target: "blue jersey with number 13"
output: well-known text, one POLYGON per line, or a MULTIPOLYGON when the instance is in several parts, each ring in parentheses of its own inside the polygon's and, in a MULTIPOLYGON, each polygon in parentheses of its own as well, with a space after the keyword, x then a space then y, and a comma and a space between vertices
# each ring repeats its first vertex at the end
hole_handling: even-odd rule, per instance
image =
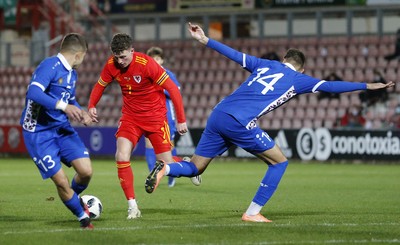
POLYGON ((76 70, 72 69, 65 59, 60 53, 56 56, 50 57, 41 62, 41 63, 34 72, 28 88, 27 96, 25 104, 25 108, 22 114, 20 122, 24 130, 31 132, 36 132, 53 128, 69 123, 67 115, 62 111, 55 108, 55 104, 59 99, 69 104, 73 104, 79 107, 79 105, 75 99, 75 87, 77 79, 77 75, 76 70), (39 90, 36 89, 38 88, 43 91, 48 97, 44 102, 47 104, 40 104, 30 99, 31 96, 44 96, 38 94, 39 90))

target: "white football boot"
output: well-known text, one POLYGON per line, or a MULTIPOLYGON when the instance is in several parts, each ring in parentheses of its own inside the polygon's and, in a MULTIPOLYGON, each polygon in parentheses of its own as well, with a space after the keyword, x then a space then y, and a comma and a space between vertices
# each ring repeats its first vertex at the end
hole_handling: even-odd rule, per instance
POLYGON ((133 219, 135 219, 141 217, 141 211, 139 210, 137 205, 134 206, 129 208, 128 209, 128 214, 127 218, 128 220, 133 219))

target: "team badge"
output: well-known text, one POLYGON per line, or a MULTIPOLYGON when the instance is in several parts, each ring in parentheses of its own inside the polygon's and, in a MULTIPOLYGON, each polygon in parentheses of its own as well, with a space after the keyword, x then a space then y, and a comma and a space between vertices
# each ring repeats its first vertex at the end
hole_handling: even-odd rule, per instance
POLYGON ((61 78, 59 78, 58 83, 59 84, 61 85, 63 83, 63 79, 61 78))
POLYGON ((137 76, 133 76, 134 80, 138 83, 142 82, 141 81, 141 76, 139 75, 135 75, 137 76))

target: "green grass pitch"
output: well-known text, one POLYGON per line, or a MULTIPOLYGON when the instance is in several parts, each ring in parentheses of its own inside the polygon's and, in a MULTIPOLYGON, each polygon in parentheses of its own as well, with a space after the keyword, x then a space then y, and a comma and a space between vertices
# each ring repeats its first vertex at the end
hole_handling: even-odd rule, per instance
MULTIPOLYGON (((352 164, 306 163, 291 161, 276 193, 261 212, 274 223, 246 223, 241 221, 241 216, 249 204, 266 170, 266 165, 257 160, 214 160, 203 175, 203 183, 200 187, 193 186, 188 178, 178 178, 175 188, 168 188, 165 178, 154 194, 147 194, 144 189, 144 181, 148 171, 145 161, 132 161, 135 175, 136 195, 143 217, 136 220, 126 220, 127 204, 119 185, 114 160, 93 160, 94 175, 90 187, 83 193, 95 195, 100 198, 105 208, 101 218, 93 221, 96 230, 80 230, 78 221, 63 205, 57 195, 53 183, 49 180, 43 181, 33 162, 28 159, 1 158, 0 166, 0 244, 200 244, 357 244, 400 244, 400 165, 383 164, 352 164)), ((68 168, 67 173, 71 179, 74 172, 68 168)))

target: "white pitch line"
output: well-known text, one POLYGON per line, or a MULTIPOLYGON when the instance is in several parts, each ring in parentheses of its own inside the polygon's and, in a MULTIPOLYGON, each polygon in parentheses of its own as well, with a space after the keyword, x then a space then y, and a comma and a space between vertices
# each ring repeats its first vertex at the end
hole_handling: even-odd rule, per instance
POLYGON ((370 244, 375 243, 380 244, 384 243, 386 244, 390 243, 394 244, 396 243, 400 243, 400 239, 387 239, 383 240, 375 239, 368 240, 364 239, 365 240, 334 240, 314 241, 275 241, 256 243, 246 243, 244 244, 259 245, 267 245, 288 244, 337 244, 370 244))
MULTIPOLYGON (((122 231, 129 230, 156 229, 162 229, 185 228, 198 228, 221 227, 236 227, 255 226, 261 224, 251 223, 244 223, 240 224, 229 224, 213 225, 207 224, 189 225, 175 226, 168 225, 133 227, 103 227, 95 228, 94 231, 122 231)), ((290 223, 282 224, 264 224, 266 225, 275 227, 279 227, 316 226, 328 226, 332 227, 334 226, 338 227, 343 226, 347 227, 348 226, 399 226, 400 223, 391 222, 389 223, 364 223, 360 224, 350 223, 331 223, 309 224, 306 225, 302 224, 294 224, 290 223)), ((1 234, 5 235, 17 235, 22 234, 45 233, 60 233, 74 231, 86 231, 80 228, 70 228, 66 229, 48 229, 42 230, 10 231, 6 231, 1 234)), ((397 244, 400 240, 396 240, 395 240, 397 244)))

